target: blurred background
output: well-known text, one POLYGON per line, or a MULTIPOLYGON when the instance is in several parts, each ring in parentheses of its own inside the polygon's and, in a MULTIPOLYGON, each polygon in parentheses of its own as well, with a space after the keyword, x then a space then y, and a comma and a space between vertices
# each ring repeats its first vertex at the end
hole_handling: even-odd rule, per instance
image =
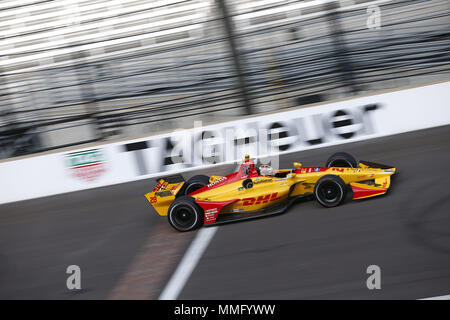
POLYGON ((0 159, 60 148, 90 142, 138 136, 185 127, 191 127, 194 119, 207 123, 237 119, 242 116, 306 105, 324 101, 449 79, 450 71, 450 5, 448 0, 213 0, 164 0, 160 1, 130 0, 5 0, 0 3, 0 90, 2 104, 0 111, 0 159))
MULTIPOLYGON (((305 107, 325 102, 450 80, 450 0, 14 0, 1 0, 0 7, 0 182, 0 269, 0 299, 157 299, 197 233, 178 233, 150 207, 144 195, 158 183, 156 177, 140 180, 150 169, 159 168, 156 159, 161 161, 164 174, 173 164, 158 145, 149 147, 146 141, 132 142, 126 140, 181 128, 191 128, 197 119, 205 125, 264 113, 305 107), (5 159, 94 142, 124 139, 111 154, 105 147, 12 161, 5 159), (68 265, 78 265, 82 270, 82 289, 71 291, 66 286, 68 265), (97 181, 84 181, 71 172, 87 166, 106 174, 97 181)), ((448 176, 450 125, 439 127, 310 149, 281 154, 279 166, 286 169, 299 160, 306 165, 322 165, 333 152, 346 151, 358 158, 395 166, 399 173, 386 197, 351 202, 326 211, 314 201, 298 203, 288 213, 270 218, 220 226, 179 295, 180 299, 411 299, 447 295, 450 287, 450 200, 448 176), (366 267, 375 263, 383 268, 383 290, 368 290, 366 267)), ((399 103, 401 115, 413 109, 413 117, 402 117, 403 122, 382 121, 392 127, 404 125, 410 119, 425 123, 427 114, 450 123, 446 107, 445 89, 430 97, 422 93, 399 103)), ((235 165, 220 164, 200 171, 208 176, 230 174, 235 165)), ((186 179, 201 172, 193 170, 186 172, 186 179)), ((389 104, 397 107, 397 97, 389 104)))

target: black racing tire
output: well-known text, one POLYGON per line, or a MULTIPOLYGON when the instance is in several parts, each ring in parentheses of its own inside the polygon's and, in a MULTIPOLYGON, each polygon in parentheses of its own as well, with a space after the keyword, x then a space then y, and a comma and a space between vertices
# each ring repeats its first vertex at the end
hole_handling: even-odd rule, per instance
POLYGON ((183 187, 183 195, 188 195, 193 192, 209 184, 209 177, 205 175, 197 175, 192 177, 187 181, 183 187))
POLYGON ((337 206, 343 202, 346 196, 347 191, 347 187, 343 180, 339 176, 333 175, 325 175, 316 182, 314 192, 315 197, 318 202, 323 206, 329 208, 337 206))
POLYGON ((194 198, 187 196, 182 196, 175 199, 170 206, 168 212, 168 219, 171 226, 175 229, 182 232, 190 231, 198 228, 202 226, 204 222, 204 216, 203 209, 195 202, 194 198))
POLYGON ((329 157, 326 163, 326 167, 348 167, 355 168, 359 165, 358 164, 355 158, 351 155, 345 152, 338 152, 329 157))

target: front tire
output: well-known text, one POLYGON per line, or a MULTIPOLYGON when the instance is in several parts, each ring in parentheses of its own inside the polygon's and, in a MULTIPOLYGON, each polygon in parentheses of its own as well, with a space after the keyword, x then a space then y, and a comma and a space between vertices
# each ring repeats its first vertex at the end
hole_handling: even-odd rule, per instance
POLYGON ((184 195, 188 195, 209 184, 209 177, 205 175, 197 175, 192 177, 186 182, 186 183, 184 187, 184 195))
POLYGON ((345 152, 338 152, 329 157, 326 163, 326 167, 348 167, 355 168, 359 165, 358 164, 355 158, 351 155, 345 152))
POLYGON ((182 196, 177 198, 176 198, 170 206, 168 212, 168 219, 171 226, 177 230, 182 232, 189 231, 193 230, 200 227, 204 221, 204 217, 202 208, 196 204, 194 198, 187 196, 182 196))
POLYGON ((314 193, 317 200, 321 205, 328 208, 337 206, 343 202, 345 198, 347 190, 344 182, 339 176, 333 175, 325 175, 316 182, 315 187, 314 193))

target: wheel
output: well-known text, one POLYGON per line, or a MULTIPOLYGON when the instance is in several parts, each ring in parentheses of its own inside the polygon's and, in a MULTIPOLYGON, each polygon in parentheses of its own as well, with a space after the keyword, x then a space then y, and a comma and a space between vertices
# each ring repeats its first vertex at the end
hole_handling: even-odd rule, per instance
POLYGON ((186 183, 184 187, 183 194, 187 195, 209 184, 209 177, 205 175, 196 175, 189 179, 186 183))
POLYGON ((325 175, 316 182, 315 187, 314 193, 317 200, 320 204, 326 207, 333 207, 337 206, 342 203, 345 198, 347 190, 346 186, 343 180, 339 176, 333 175, 325 175))
POLYGON ((326 167, 348 167, 355 168, 359 165, 358 164, 355 158, 351 155, 347 153, 343 152, 338 152, 329 157, 329 158, 326 163, 326 167))
POLYGON ((204 217, 202 208, 195 203, 194 198, 187 196, 180 196, 182 197, 176 198, 170 206, 168 212, 168 219, 171 226, 177 230, 182 232, 187 231, 193 230, 199 227, 203 224, 204 220, 203 219, 204 217))

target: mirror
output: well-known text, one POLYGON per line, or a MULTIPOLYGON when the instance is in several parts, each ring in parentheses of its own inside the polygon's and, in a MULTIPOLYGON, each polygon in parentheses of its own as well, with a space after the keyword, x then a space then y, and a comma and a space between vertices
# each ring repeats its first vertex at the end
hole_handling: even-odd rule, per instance
POLYGON ((302 167, 302 164, 298 162, 294 162, 293 166, 294 164, 294 168, 298 169, 302 167))

